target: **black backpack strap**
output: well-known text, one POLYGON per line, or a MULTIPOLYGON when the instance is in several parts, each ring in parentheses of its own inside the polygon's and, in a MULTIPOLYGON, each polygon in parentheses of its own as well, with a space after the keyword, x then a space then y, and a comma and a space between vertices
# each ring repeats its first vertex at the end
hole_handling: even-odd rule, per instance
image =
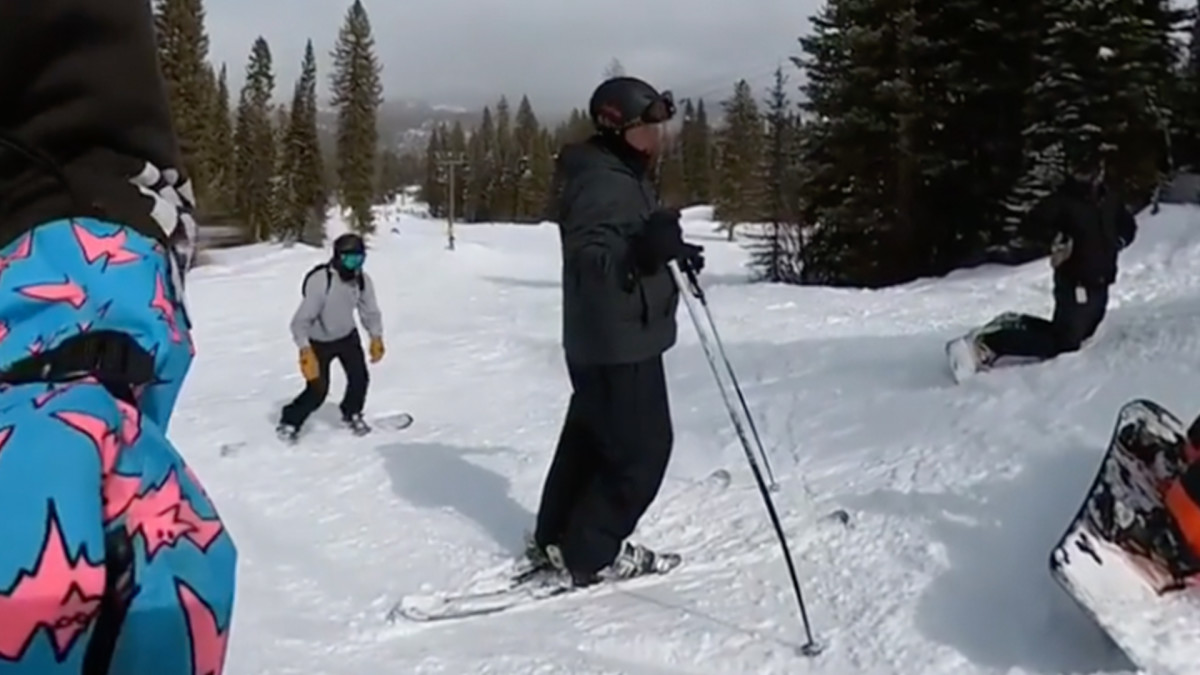
POLYGON ((121 331, 97 330, 80 333, 65 340, 54 348, 18 361, 0 371, 0 383, 15 385, 39 382, 67 382, 89 376, 94 377, 108 388, 113 395, 130 402, 135 387, 153 383, 156 379, 155 357, 146 350, 130 335, 121 331))
POLYGON ((130 605, 137 591, 134 576, 134 559, 133 544, 124 527, 118 527, 105 534, 105 560, 106 582, 94 628, 84 656, 82 675, 110 675, 116 645, 130 605))

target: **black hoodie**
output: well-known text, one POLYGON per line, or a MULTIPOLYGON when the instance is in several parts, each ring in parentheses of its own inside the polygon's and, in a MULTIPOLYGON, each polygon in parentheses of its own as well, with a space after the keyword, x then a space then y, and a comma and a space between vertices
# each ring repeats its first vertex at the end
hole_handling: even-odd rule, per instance
POLYGON ((195 229, 190 213, 193 199, 181 166, 178 144, 170 121, 164 83, 159 70, 152 12, 148 0, 11 0, 0 3, 0 143, 0 223, 0 246, 7 245, 38 224, 61 218, 91 216, 131 227, 166 244, 173 253, 177 284, 191 261, 195 229))
POLYGON ((1071 255, 1055 269, 1055 284, 1061 286, 1105 287, 1116 280, 1118 252, 1134 240, 1137 230, 1136 221, 1117 193, 1103 185, 1094 186, 1072 179, 1063 184, 1057 191, 1048 196, 1032 210, 1028 217, 1053 236, 1060 233, 1071 241, 1071 255))

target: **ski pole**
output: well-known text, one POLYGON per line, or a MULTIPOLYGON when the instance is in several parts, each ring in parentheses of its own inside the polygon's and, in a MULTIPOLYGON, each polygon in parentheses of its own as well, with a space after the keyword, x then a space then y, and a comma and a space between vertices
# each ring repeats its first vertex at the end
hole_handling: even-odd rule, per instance
MULTIPOLYGON (((719 356, 728 375, 732 387, 736 393, 747 424, 749 428, 769 480, 770 491, 778 491, 779 486, 771 467, 767 453, 759 435, 748 405, 718 333, 714 319, 708 305, 706 295, 694 273, 687 271, 689 293, 700 303, 719 356)), ((685 289, 678 275, 679 270, 675 269, 676 283, 680 285, 681 291, 685 289)), ((700 332, 700 327, 693 313, 693 321, 696 325, 697 331, 700 332)), ((693 307, 688 306, 690 313, 693 307)))
MULTIPOLYGON (((762 473, 751 449, 749 439, 726 388, 723 384, 720 371, 716 364, 716 359, 689 294, 704 305, 703 291, 695 274, 689 269, 686 282, 677 262, 671 261, 667 264, 680 290, 704 352, 742 446, 781 547, 797 603, 807 642, 799 649, 803 655, 811 657, 817 656, 824 650, 824 646, 814 639, 794 561, 781 522, 762 473)), ((739 391, 743 413, 752 426, 752 417, 739 391)), ((708 313, 714 341, 720 346, 719 337, 708 313)), ((733 377, 732 367, 726 359, 729 375, 733 377)))

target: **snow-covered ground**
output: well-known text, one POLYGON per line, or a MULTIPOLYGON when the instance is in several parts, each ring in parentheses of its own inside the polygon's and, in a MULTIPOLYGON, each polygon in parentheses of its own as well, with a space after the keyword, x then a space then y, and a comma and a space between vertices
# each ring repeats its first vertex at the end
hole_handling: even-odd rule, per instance
POLYGON ((1106 323, 1088 350, 1049 363, 994 372, 955 387, 948 376, 942 345, 952 336, 1005 310, 1050 312, 1049 269, 1044 260, 1019 268, 982 268, 879 292, 747 284, 743 252, 694 211, 685 225, 707 249, 709 301, 781 483, 776 499, 800 567, 810 615, 828 650, 815 660, 796 653, 804 639, 779 549, 683 307, 679 345, 667 357, 677 435, 669 479, 636 536, 651 546, 681 551, 689 564, 660 581, 591 598, 567 597, 506 614, 438 625, 387 624, 382 616, 401 595, 455 585, 517 553, 532 517, 569 394, 559 343, 558 235, 553 226, 461 226, 456 251, 446 251, 444 225, 394 208, 366 263, 382 295, 389 352, 373 371, 368 413, 410 410, 417 423, 405 432, 380 431, 360 440, 332 428, 342 380, 335 368, 333 395, 298 448, 284 447, 272 438, 276 412, 302 385, 286 325, 299 298, 300 276, 325 254, 264 246, 215 253, 216 263, 197 270, 189 290, 199 354, 172 427, 172 435, 207 485, 241 550, 240 578, 229 665, 231 675, 426 673, 570 674, 765 673, 1016 673, 1119 672, 1131 666, 1047 575, 1047 556, 1092 479, 1119 405, 1133 397, 1153 397, 1189 421, 1200 405, 1200 211, 1171 207, 1141 220, 1141 237, 1127 252, 1106 323), (723 491, 700 480, 719 467, 733 475, 723 491), (851 513, 850 527, 820 521, 834 507, 851 513), (230 457, 218 451, 228 441, 245 444, 230 457))

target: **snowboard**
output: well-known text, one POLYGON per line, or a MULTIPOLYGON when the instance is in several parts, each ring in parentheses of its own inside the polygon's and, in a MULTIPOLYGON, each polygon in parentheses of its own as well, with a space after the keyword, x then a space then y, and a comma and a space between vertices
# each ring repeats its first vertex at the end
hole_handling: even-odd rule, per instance
POLYGON ((1081 507, 1051 551, 1049 562, 1050 575, 1104 630, 1139 668, 1154 673, 1200 673, 1200 596, 1193 586, 1200 568, 1164 504, 1163 494, 1169 483, 1187 468, 1187 432, 1182 422, 1162 406, 1150 400, 1139 399, 1128 402, 1120 409, 1108 447, 1081 507))
POLYGON ((998 368, 1034 362, 1038 359, 1019 357, 1004 357, 987 362, 982 357, 980 339, 988 333, 1008 329, 1018 329, 1028 320, 1035 317, 1027 314, 1012 312, 1005 312, 996 316, 986 323, 971 330, 945 343, 945 350, 951 375, 955 382, 960 384, 976 374, 998 368))
MULTIPOLYGON (((367 420, 368 424, 373 429, 392 431, 401 431, 410 427, 415 421, 413 416, 405 411, 378 415, 367 420)), ((223 458, 235 455, 245 448, 248 442, 244 440, 222 443, 218 452, 223 458)), ((290 445, 300 445, 307 434, 302 431, 301 435, 294 440, 276 439, 280 442, 290 445)), ((336 430, 356 436, 364 436, 370 433, 356 433, 350 428, 339 425, 336 430)))

